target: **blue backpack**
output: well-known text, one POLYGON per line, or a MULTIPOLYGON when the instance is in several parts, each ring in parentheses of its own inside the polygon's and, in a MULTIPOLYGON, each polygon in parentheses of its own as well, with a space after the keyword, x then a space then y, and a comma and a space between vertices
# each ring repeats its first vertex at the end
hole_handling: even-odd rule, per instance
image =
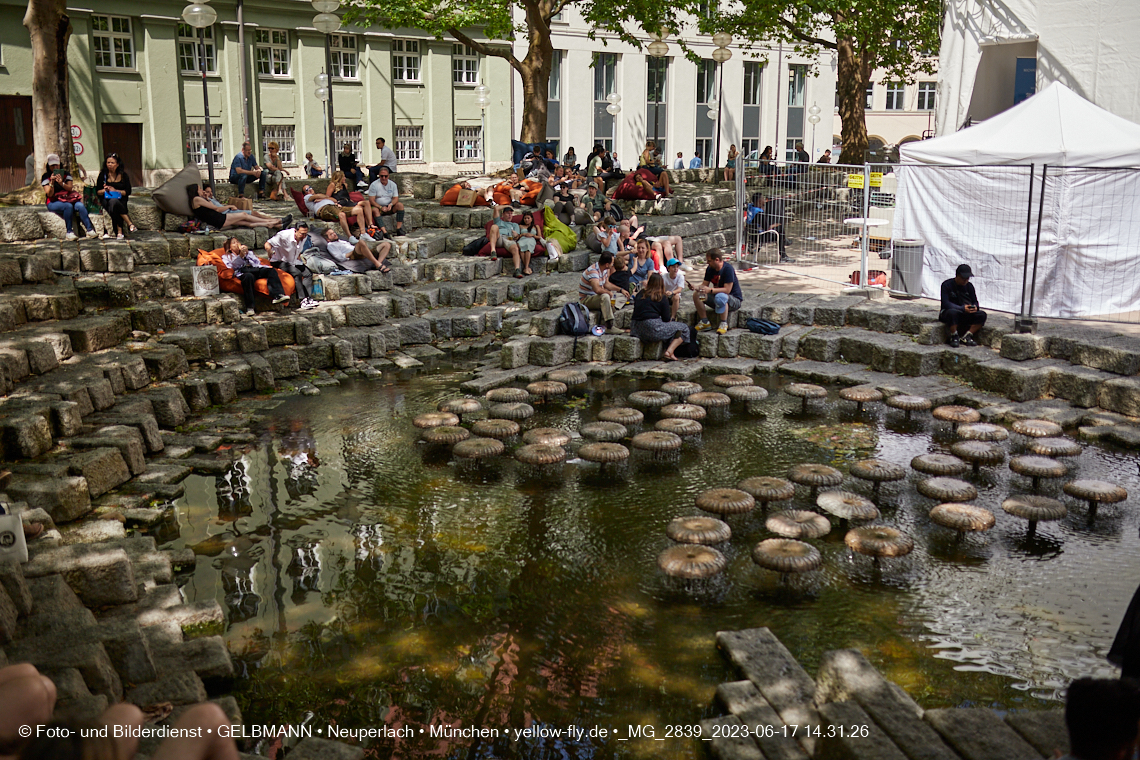
POLYGON ((588 334, 590 331, 588 310, 580 303, 572 302, 564 305, 558 319, 561 332, 565 335, 580 336, 588 334))
POLYGON ((779 333, 780 326, 774 322, 757 318, 750 318, 746 320, 746 326, 750 332, 768 335, 774 335, 779 333))

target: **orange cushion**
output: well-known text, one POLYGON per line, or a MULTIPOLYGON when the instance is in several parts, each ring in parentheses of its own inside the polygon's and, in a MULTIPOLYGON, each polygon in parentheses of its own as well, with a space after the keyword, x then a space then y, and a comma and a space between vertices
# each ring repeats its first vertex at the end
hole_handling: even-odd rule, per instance
MULTIPOLYGON (((234 277, 233 270, 225 266, 222 259, 223 251, 219 249, 207 251, 198 248, 197 266, 214 265, 218 271, 220 289, 225 292, 243 294, 243 288, 239 280, 234 277)), ((291 296, 295 291, 295 284, 293 276, 278 269, 278 275, 285 293, 291 296)), ((268 297, 269 293, 267 281, 262 279, 256 282, 255 290, 268 297)), ((263 257, 259 257, 264 266, 270 266, 269 261, 263 257)))

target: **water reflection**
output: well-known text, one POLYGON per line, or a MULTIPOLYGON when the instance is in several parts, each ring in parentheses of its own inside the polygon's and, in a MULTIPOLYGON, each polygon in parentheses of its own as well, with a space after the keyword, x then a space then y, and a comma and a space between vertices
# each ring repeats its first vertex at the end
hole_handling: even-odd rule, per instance
MULTIPOLYGON (((621 477, 572 460, 558 486, 525 475, 509 456, 466 477, 447 458, 425 462, 410 419, 456 394, 453 375, 418 377, 413 384, 362 384, 291 402, 265 425, 262 445, 240 453, 223 477, 191 479, 179 508, 182 544, 214 557, 187 582, 188 599, 217 597, 228 610, 227 639, 248 675, 240 697, 248 720, 299 720, 308 710, 345 725, 562 725, 691 722, 708 713, 716 684, 731 676, 713 643, 716 630, 768 625, 811 671, 824 650, 854 646, 928 708, 974 702, 1013 708, 1044 705, 1072 677, 1112 673, 1102 658, 1140 570, 1136 513, 1125 504, 1105 506, 1091 529, 1080 504, 1069 500, 1069 519, 1040 525, 1034 537, 999 505, 1019 481, 1003 466, 964 476, 981 492, 975 503, 998 517, 993 531, 960 539, 926 518, 934 502, 916 494, 913 479, 884 484, 877 498, 885 522, 915 538, 913 554, 878 566, 846 550, 840 530, 816 542, 826 562, 820 571, 786 581, 753 566, 749 548, 768 535, 761 513, 729 518, 734 533, 723 578, 681 587, 656 573, 656 555, 669 544, 662 531, 671 518, 693 513, 697 493, 756 475, 782 475, 792 463, 820 462, 841 468, 869 455, 905 464, 919 452, 944 452, 949 440, 923 420, 871 410, 860 416, 871 432, 837 445, 850 410, 830 402, 797 419, 798 401, 774 392, 762 416, 741 414, 705 428, 700 447, 686 447, 678 464, 621 477)), ((513 747, 412 738, 384 745, 396 757, 434 752, 450 757, 614 754, 613 746, 536 739, 513 747)), ((588 398, 541 404, 528 426, 574 429, 602 406, 651 383, 616 379, 588 398)), ((1079 459, 1081 477, 1103 477, 1140 494, 1133 456, 1088 448, 1079 459)), ((809 508, 806 488, 782 508, 809 508)), ((844 487, 869 496, 871 485, 849 479, 844 487)), ((700 748, 677 746, 676 757, 695 757, 700 748)))

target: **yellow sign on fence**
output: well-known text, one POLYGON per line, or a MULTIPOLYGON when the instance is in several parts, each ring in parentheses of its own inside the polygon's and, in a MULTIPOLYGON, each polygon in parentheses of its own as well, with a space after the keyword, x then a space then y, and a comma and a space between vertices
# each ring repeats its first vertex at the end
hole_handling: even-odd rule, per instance
POLYGON ((847 179, 847 188, 853 188, 860 189, 864 188, 864 175, 862 174, 849 173, 847 179))
POLYGON ((883 174, 880 172, 870 172, 870 187, 881 187, 883 174))

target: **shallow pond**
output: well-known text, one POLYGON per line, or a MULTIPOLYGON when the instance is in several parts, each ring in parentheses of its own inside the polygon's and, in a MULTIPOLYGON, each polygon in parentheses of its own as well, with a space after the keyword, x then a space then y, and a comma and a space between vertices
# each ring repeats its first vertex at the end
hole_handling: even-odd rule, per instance
MULTIPOLYGON (((1136 456, 1090 445, 1074 463, 1080 477, 1117 481, 1134 496, 1122 504, 1106 506, 1089 526, 1086 506, 1064 496, 1070 515, 1027 536, 1026 523, 1001 511, 1001 499, 1030 485, 1001 465, 967 476, 981 491, 975 503, 996 513, 995 529, 960 541, 925 516, 934 502, 917 494, 913 477, 883 487, 880 520, 915 537, 914 553, 878 566, 846 549, 839 527, 815 543, 825 558, 823 570, 786 581, 753 565, 748 552, 766 533, 760 512, 729 519, 734 533, 722 579, 687 586, 662 577, 655 558, 669 543, 663 529, 673 517, 693 513, 696 494, 756 475, 782 475, 796 462, 822 462, 841 468, 872 454, 905 465, 918 453, 943 450, 954 440, 949 427, 876 408, 859 417, 833 393, 803 416, 799 400, 778 392, 783 378, 760 380, 773 393, 752 415, 737 409, 725 423, 706 423, 701 445, 686 448, 678 465, 601 476, 569 463, 559 484, 528 481, 510 459, 488 472, 464 475, 448 459, 426 455, 411 418, 456 395, 462 372, 445 370, 395 381, 353 382, 311 398, 290 398, 257 424, 261 445, 233 452, 238 463, 224 478, 191 477, 178 507, 178 535, 166 544, 205 553, 184 589, 188 600, 216 598, 227 612, 226 640, 239 661, 238 695, 247 723, 299 723, 312 713, 313 726, 427 728, 412 738, 372 742, 379 757, 699 757, 701 743, 534 738, 519 741, 433 740, 429 726, 601 726, 625 732, 634 724, 688 724, 711 715, 715 686, 734 676, 713 643, 716 631, 767 625, 812 673, 824 651, 854 646, 926 707, 985 705, 1005 710, 1057 707, 1059 690, 1075 676, 1115 674, 1103 658, 1140 574, 1136 456)), ((657 381, 620 378, 593 382, 588 396, 536 406, 537 414, 523 426, 576 430, 605 404, 657 381)), ((869 495, 868 485, 849 477, 842 487, 869 495)), ((793 506, 808 509, 808 490, 800 487, 793 506)), ((1042 490, 1058 496, 1056 481, 1042 490)))

